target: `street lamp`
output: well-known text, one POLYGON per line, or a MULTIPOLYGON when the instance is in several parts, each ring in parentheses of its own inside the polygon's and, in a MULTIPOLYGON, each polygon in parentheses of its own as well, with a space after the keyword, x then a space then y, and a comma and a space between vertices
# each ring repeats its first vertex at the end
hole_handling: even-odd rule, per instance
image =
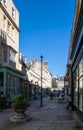
POLYGON ((41 108, 42 106, 42 67, 43 55, 40 56, 41 64, 41 95, 40 99, 41 103, 41 108))

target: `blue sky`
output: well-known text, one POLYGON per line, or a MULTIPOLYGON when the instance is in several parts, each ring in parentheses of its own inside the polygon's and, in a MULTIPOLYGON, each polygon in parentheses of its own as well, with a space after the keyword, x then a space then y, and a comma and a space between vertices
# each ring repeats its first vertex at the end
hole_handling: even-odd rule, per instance
POLYGON ((67 61, 69 44, 70 38, 70 34, 72 27, 73 20, 74 14, 75 4, 75 0, 28 0, 22 1, 24 0, 18 1, 20 0, 14 0, 14 2, 16 6, 19 11, 20 15, 20 31, 21 29, 20 36, 20 49, 22 52, 22 54, 26 56, 28 61, 34 58, 40 60, 40 55, 42 54, 44 58, 44 61, 48 61, 49 65, 49 70, 51 71, 52 75, 64 75, 66 70, 66 65, 67 61))

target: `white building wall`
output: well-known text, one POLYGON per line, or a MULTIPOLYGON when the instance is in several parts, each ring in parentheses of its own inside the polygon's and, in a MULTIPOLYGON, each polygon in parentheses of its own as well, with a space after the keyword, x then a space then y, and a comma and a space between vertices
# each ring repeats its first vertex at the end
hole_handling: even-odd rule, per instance
POLYGON ((2 30, 3 33, 6 37, 5 42, 7 45, 8 46, 9 46, 14 49, 16 54, 15 55, 16 69, 21 70, 21 66, 18 59, 19 59, 19 13, 12 0, 1 0, 0 5, 0 31, 2 30))
MULTIPOLYGON (((41 62, 40 62, 37 60, 31 60, 29 63, 31 67, 31 69, 27 72, 28 74, 27 73, 29 80, 29 81, 33 81, 33 83, 36 83, 37 82, 40 87, 41 85, 41 62)), ((52 85, 52 77, 48 69, 48 68, 45 67, 47 66, 42 63, 42 86, 43 88, 50 87, 51 89, 52 85)))
POLYGON ((14 21, 19 28, 19 13, 17 9, 14 4, 13 0, 1 0, 1 2, 6 10, 7 10, 8 13, 14 21), (14 15, 12 17, 12 11, 13 11, 14 15), (4 1, 5 1, 5 2, 4 3, 4 1), (13 9, 14 10, 12 10, 12 9, 13 9))
POLYGON ((56 75, 58 76, 53 76, 53 79, 55 79, 57 83, 57 88, 58 90, 62 90, 63 87, 64 89, 64 76, 62 76, 56 75))

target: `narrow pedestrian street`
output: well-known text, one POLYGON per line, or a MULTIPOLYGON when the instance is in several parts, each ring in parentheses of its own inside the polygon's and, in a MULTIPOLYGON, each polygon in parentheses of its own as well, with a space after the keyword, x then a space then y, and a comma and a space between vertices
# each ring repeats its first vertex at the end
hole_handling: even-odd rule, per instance
POLYGON ((65 0, 65 2, 62 0, 28 0, 24 1, 14 0, 0 0, 0 130, 83 130, 83 0, 65 0))
POLYGON ((14 113, 11 109, 2 111, 0 113, 0 130, 83 130, 83 129, 82 125, 80 121, 77 117, 75 113, 70 110, 66 110, 66 108, 67 104, 68 104, 66 100, 65 100, 61 102, 59 102, 55 99, 51 100, 48 98, 43 98, 43 106, 44 107, 40 108, 40 100, 30 101, 30 105, 31 104, 29 108, 27 109, 26 114, 31 116, 31 119, 30 120, 23 123, 14 123, 9 120, 12 115, 14 115, 14 113), (79 129, 78 127, 79 125, 79 129))

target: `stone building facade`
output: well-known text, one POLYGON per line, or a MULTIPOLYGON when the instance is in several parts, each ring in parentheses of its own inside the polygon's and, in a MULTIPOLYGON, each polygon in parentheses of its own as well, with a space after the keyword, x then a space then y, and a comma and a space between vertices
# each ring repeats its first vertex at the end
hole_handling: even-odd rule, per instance
POLYGON ((23 74, 21 70, 21 65, 18 59, 19 59, 19 13, 12 0, 0 0, 0 93, 5 95, 8 99, 8 100, 12 100, 13 97, 20 92, 20 79, 23 78, 23 74))
POLYGON ((79 114, 81 118, 82 116, 82 121, 83 119, 83 0, 77 0, 76 2, 76 6, 75 11, 73 24, 72 29, 70 41, 70 45, 69 50, 68 60, 67 67, 66 76, 68 76, 69 82, 69 84, 68 91, 71 96, 73 106, 72 104, 72 111, 73 109, 76 110, 79 114))
MULTIPOLYGON (((62 90, 64 88, 64 76, 59 76, 58 74, 57 76, 53 76, 53 79, 55 79, 56 82, 57 84, 57 88, 56 88, 57 90, 62 90)), ((54 89, 55 89, 55 88, 54 89)))
MULTIPOLYGON (((30 68, 28 72, 28 78, 30 82, 31 80, 34 84, 37 83, 40 87, 41 85, 41 62, 35 59, 31 60, 28 64, 30 65, 30 68)), ((42 87, 45 88, 47 87, 51 88, 52 86, 52 76, 49 70, 48 69, 48 63, 47 62, 43 62, 42 65, 42 87)))
MULTIPOLYGON (((30 68, 27 72, 28 78, 31 83, 32 81, 33 86, 38 86, 37 87, 38 92, 41 86, 41 62, 35 59, 34 59, 32 60, 28 63, 28 65, 30 68)), ((42 87, 43 89, 50 88, 51 90, 52 86, 52 76, 49 70, 48 69, 48 62, 42 62, 42 87)), ((34 94, 34 89, 33 91, 34 87, 33 87, 32 90, 34 94)))

